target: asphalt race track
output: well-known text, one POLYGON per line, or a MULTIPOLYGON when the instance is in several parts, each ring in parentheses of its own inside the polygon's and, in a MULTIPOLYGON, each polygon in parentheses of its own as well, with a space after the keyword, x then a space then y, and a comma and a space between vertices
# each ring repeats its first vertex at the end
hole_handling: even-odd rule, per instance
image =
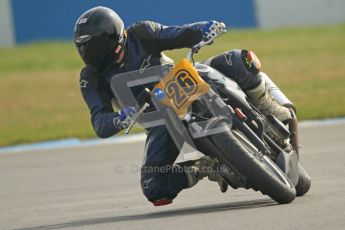
POLYGON ((322 125, 304 124, 301 129, 302 151, 302 164, 312 177, 312 188, 305 197, 297 198, 293 203, 286 205, 278 205, 268 197, 254 191, 241 189, 235 190, 230 189, 226 194, 219 193, 217 184, 204 180, 192 189, 182 191, 171 205, 157 208, 148 203, 140 190, 138 166, 142 161, 143 141, 133 143, 63 149, 0 154, 0 229, 150 229, 266 229, 304 230, 309 229, 345 229, 345 122, 330 122, 322 125))

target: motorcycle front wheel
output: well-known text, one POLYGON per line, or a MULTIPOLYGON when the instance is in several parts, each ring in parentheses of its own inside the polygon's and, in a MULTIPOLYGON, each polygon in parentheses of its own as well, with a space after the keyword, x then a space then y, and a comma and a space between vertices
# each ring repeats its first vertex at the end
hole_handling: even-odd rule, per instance
POLYGON ((247 139, 243 133, 235 130, 228 131, 211 135, 206 138, 213 143, 214 148, 216 148, 215 154, 219 159, 222 162, 228 165, 229 167, 234 169, 241 174, 241 176, 245 177, 251 186, 265 195, 267 195, 280 204, 286 204, 292 202, 296 196, 296 191, 294 186, 288 178, 270 158, 259 152, 257 148, 247 139))

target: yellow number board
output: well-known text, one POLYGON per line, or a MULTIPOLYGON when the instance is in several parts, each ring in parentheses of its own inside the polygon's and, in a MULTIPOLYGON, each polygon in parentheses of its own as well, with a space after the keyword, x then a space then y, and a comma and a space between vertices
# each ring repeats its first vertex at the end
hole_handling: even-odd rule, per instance
POLYGON ((197 99, 202 95, 210 91, 210 87, 199 75, 197 71, 191 63, 187 59, 183 59, 154 87, 153 91, 156 96, 159 95, 159 100, 165 105, 173 108, 178 115, 181 116, 185 115, 188 111, 189 106, 197 99))

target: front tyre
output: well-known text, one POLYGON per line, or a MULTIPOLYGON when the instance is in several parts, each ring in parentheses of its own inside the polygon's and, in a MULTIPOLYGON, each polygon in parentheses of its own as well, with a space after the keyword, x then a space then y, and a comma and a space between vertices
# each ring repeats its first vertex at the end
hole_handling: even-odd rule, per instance
POLYGON ((231 168, 235 168, 242 176, 246 177, 249 183, 256 189, 267 195, 280 204, 286 204, 292 202, 296 196, 296 191, 294 186, 288 178, 270 158, 262 154, 246 139, 242 133, 235 131, 229 131, 209 136, 209 137, 214 144, 218 149, 217 153, 220 160, 231 168))

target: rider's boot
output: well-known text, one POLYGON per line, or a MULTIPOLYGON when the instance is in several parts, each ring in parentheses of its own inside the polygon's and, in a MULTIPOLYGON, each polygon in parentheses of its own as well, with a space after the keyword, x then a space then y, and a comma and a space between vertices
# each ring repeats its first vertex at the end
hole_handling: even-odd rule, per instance
POLYGON ((255 106, 265 115, 273 115, 281 121, 285 121, 289 119, 291 119, 292 116, 289 109, 279 104, 270 94, 267 88, 264 80, 262 79, 259 85, 253 89, 247 91, 247 94, 250 98, 255 106))
POLYGON ((218 182, 221 192, 225 193, 228 189, 228 185, 220 175, 220 174, 216 172, 215 167, 216 161, 207 156, 204 156, 196 160, 194 160, 192 165, 185 168, 186 176, 187 174, 188 184, 188 188, 192 187, 205 177, 208 177, 209 180, 212 181, 218 182))

